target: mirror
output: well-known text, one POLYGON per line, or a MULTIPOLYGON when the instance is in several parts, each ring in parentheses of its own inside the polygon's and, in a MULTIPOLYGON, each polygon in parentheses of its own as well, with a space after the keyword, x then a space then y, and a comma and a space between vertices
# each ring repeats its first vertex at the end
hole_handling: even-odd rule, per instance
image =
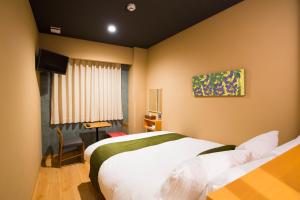
POLYGON ((162 89, 150 89, 149 92, 149 98, 148 111, 151 112, 156 113, 160 113, 162 112, 161 103, 162 93, 162 89))

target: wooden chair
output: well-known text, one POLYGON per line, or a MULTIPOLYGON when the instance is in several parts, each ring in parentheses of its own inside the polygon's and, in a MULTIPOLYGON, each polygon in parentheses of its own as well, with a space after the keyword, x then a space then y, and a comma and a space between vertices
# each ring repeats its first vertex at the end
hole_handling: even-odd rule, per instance
POLYGON ((60 128, 59 129, 58 127, 56 132, 59 140, 59 153, 58 157, 59 161, 59 167, 61 167, 61 163, 66 160, 69 160, 77 157, 81 157, 81 160, 84 164, 84 144, 81 138, 79 137, 67 139, 64 139, 62 132, 60 128), (67 153, 75 152, 75 150, 77 154, 71 154, 70 156, 66 157, 64 157, 64 154, 67 153))

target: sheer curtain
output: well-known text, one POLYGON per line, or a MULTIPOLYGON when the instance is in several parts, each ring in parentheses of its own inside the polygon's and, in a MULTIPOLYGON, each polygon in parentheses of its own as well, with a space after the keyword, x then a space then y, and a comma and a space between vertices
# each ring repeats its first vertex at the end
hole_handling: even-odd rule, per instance
POLYGON ((52 81, 51 112, 51 124, 75 123, 82 122, 88 122, 110 120, 119 120, 123 118, 121 95, 121 68, 120 64, 116 64, 69 59, 69 61, 66 75, 62 75, 54 74, 52 81))

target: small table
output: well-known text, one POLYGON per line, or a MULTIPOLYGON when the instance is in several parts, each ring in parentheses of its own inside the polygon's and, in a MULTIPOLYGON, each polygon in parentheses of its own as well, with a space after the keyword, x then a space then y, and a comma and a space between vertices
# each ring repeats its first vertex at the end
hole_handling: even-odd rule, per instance
POLYGON ((97 141, 99 141, 98 129, 100 128, 111 127, 112 125, 111 123, 105 122, 93 122, 89 123, 84 123, 84 127, 88 129, 96 128, 96 133, 97 141))

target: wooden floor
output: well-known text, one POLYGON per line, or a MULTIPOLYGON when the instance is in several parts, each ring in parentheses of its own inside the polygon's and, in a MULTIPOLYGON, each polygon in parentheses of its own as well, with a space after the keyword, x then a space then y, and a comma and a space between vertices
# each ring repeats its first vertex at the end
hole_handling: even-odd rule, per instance
POLYGON ((41 167, 40 170, 33 197, 32 200, 41 200, 39 199, 48 200, 95 200, 100 198, 96 191, 91 184, 88 176, 89 172, 89 163, 85 161, 85 164, 76 162, 78 163, 64 165, 60 168, 48 167, 41 167))

